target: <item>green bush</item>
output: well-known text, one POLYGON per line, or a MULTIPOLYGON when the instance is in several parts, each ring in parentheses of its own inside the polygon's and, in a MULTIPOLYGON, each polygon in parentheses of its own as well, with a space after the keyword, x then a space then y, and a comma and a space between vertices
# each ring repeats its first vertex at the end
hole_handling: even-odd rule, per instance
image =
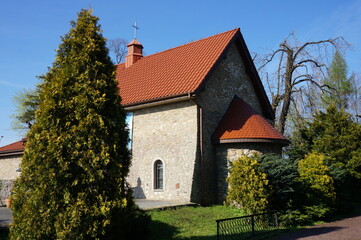
POLYGON ((324 217, 332 211, 335 205, 335 201, 336 195, 334 185, 334 181, 330 174, 329 168, 325 165, 325 159, 324 155, 316 153, 312 153, 307 155, 305 159, 300 160, 298 164, 299 170, 299 180, 303 185, 306 196, 304 209, 306 214, 310 216, 312 219, 324 217))
MULTIPOLYGON (((333 178, 330 175, 331 171, 327 166, 325 156, 314 153, 309 155, 304 159, 297 161, 279 156, 275 155, 264 155, 259 158, 260 168, 266 174, 269 181, 269 187, 270 191, 268 199, 270 209, 279 211, 280 215, 280 222, 284 225, 302 225, 311 223, 314 220, 322 218, 328 215, 333 209, 335 201, 335 191, 333 178)), ((343 172, 340 171, 337 173, 341 176, 343 172)), ((339 170, 333 170, 336 172, 339 170)))
POLYGON ((300 226, 309 224, 313 221, 312 220, 311 216, 298 209, 289 209, 279 212, 281 213, 279 217, 279 223, 283 226, 300 226))
MULTIPOLYGON (((352 176, 353 176, 358 179, 361 179, 361 148, 360 148, 357 150, 352 152, 352 157, 348 162, 346 166, 349 170, 352 176)), ((361 142, 361 139, 360 140, 361 142)))
POLYGON ((226 201, 229 204, 239 206, 243 208, 246 213, 257 213, 265 211, 268 207, 268 190, 268 181, 265 173, 260 170, 260 165, 256 157, 251 157, 243 156, 235 161, 231 163, 230 174, 227 180, 229 186, 228 193, 226 201))
POLYGON ((300 193, 299 192, 299 182, 297 181, 298 175, 297 162, 282 157, 278 155, 264 155, 260 156, 259 160, 260 164, 260 170, 266 174, 269 181, 269 205, 270 209, 275 210, 284 210, 289 209, 295 207, 297 201, 298 201, 300 193))

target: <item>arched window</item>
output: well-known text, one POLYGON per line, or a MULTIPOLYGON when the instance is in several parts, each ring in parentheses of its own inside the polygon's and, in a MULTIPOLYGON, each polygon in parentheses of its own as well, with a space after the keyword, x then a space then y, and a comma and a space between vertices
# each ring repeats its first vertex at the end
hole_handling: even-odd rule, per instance
POLYGON ((163 189, 163 164, 161 160, 156 160, 154 164, 154 189, 163 189))

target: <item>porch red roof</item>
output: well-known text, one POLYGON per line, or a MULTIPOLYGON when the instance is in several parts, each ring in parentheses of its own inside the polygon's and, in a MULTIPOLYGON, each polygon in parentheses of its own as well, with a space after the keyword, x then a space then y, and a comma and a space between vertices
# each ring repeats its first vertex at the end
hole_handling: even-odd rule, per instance
POLYGON ((264 118, 260 115, 249 105, 245 101, 239 97, 235 96, 219 124, 219 125, 213 135, 212 140, 218 142, 278 142, 285 145, 289 144, 289 140, 280 133, 264 118))

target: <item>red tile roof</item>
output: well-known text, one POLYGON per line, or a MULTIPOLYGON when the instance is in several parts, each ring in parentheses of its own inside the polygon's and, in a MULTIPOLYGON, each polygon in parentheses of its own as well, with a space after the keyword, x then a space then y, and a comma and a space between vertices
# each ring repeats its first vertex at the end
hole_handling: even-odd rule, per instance
POLYGON ((235 96, 219 124, 217 128, 212 137, 213 141, 220 142, 266 142, 278 142, 285 145, 289 143, 288 139, 286 138, 267 122, 267 120, 260 115, 249 105, 242 99, 237 96, 235 96))
POLYGON ((22 141, 15 142, 2 147, 0 147, 0 154, 3 153, 16 152, 25 150, 24 149, 24 140, 20 140, 22 141))
POLYGON ((126 69, 124 63, 116 66, 116 77, 119 83, 120 93, 122 97, 122 104, 125 106, 145 102, 149 102, 153 100, 190 93, 196 91, 205 79, 207 75, 235 36, 239 33, 239 28, 209 37, 158 53, 144 57, 126 69))

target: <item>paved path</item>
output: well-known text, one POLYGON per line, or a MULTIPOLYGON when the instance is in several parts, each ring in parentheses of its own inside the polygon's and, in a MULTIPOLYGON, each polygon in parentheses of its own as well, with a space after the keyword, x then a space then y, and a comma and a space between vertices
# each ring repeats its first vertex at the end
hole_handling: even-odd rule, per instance
POLYGON ((7 227, 12 221, 12 217, 10 209, 5 207, 0 207, 0 228, 7 227))
POLYGON ((184 202, 168 201, 151 200, 145 199, 135 199, 135 203, 142 209, 146 210, 153 209, 160 209, 167 208, 185 206, 196 205, 198 204, 188 202, 184 202))
POLYGON ((318 225, 290 233, 270 239, 268 240, 361 240, 361 215, 352 217, 332 222, 318 225))

